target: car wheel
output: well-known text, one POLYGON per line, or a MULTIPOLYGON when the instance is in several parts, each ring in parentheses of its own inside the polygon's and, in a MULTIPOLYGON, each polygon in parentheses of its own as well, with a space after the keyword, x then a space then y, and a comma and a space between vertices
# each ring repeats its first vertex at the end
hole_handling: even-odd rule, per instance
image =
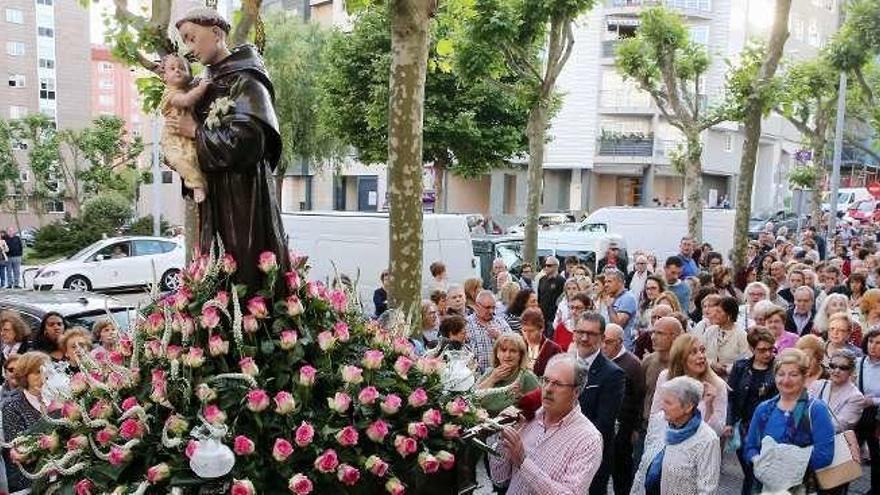
POLYGON ((64 284, 64 288, 71 290, 78 291, 91 291, 91 284, 88 279, 82 276, 76 275, 67 279, 64 284))
POLYGON ((176 269, 170 269, 164 273, 161 279, 160 284, 163 289, 169 291, 175 291, 180 287, 181 283, 181 275, 180 270, 176 269))

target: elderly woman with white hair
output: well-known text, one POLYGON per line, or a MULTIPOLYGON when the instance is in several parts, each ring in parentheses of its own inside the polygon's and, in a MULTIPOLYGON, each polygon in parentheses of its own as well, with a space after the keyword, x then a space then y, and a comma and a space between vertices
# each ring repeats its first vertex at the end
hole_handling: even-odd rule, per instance
POLYGON ((632 495, 704 495, 718 493, 721 458, 720 443, 716 432, 704 422, 698 407, 704 392, 703 383, 686 376, 679 376, 664 383, 658 391, 662 412, 653 415, 649 424, 644 453, 631 491, 632 495))
POLYGON ((736 327, 745 330, 756 324, 755 319, 755 306, 761 301, 770 300, 770 290, 767 285, 761 282, 751 282, 746 287, 744 294, 745 303, 740 307, 737 320, 736 327))

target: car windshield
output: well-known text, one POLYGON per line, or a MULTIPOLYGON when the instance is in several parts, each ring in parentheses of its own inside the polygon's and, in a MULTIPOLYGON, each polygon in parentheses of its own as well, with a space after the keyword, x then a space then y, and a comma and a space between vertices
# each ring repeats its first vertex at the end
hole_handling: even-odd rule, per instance
POLYGON ((92 250, 97 244, 98 243, 94 243, 84 248, 78 252, 68 257, 68 259, 75 259, 79 258, 83 256, 88 252, 92 250))
POLYGON ((874 208, 874 203, 870 201, 864 201, 860 203, 859 202, 858 209, 859 211, 868 213, 873 212, 874 208))
MULTIPOLYGON (((65 317, 70 327, 79 326, 91 331, 96 321, 107 318, 107 311, 91 311, 93 312, 80 313, 69 315, 65 317)), ((130 327, 135 313, 133 309, 121 307, 108 310, 111 315, 121 333, 127 333, 130 327)))
POLYGON ((518 271, 518 269, 522 263, 522 252, 523 246, 522 242, 512 241, 509 242, 499 243, 495 245, 496 257, 503 259, 509 270, 518 271))

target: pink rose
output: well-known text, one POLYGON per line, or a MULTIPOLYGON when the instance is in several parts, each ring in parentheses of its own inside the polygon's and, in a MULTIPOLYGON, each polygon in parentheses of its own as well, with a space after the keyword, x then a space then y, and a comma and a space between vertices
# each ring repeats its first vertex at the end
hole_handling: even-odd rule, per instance
POLYGON ((165 355, 168 360, 174 360, 179 358, 182 351, 182 347, 174 344, 170 344, 166 346, 165 355))
MULTIPOLYGON (((106 379, 106 383, 108 387, 114 390, 120 390, 128 385, 128 381, 126 379, 121 373, 117 371, 113 371, 108 375, 106 379)), ((131 375, 130 378, 134 378, 134 375, 131 375)))
POLYGON ((294 251, 291 250, 289 253, 291 261, 291 266, 295 269, 300 269, 304 268, 308 260, 308 256, 306 254, 294 251))
POLYGON ((249 357, 245 357, 239 361, 239 365, 243 374, 253 377, 255 377, 259 374, 259 370, 253 358, 249 357))
POLYGON ((405 356, 399 356, 394 364, 394 369, 397 374, 402 378, 407 380, 408 373, 414 362, 409 358, 405 356))
POLYGON ((375 370, 380 368, 382 364, 384 357, 384 353, 379 350, 369 350, 364 353, 364 356, 362 362, 364 368, 370 370, 375 370))
POLYGON ((147 479, 152 485, 158 482, 168 478, 170 475, 170 468, 168 464, 164 463, 160 463, 151 467, 147 469, 147 479))
POLYGON ((293 396, 288 392, 284 391, 280 391, 274 396, 274 401, 276 405, 275 411, 279 414, 284 415, 288 414, 294 411, 296 407, 296 403, 293 396))
POLYGON ((340 430, 335 436, 336 441, 342 446, 346 447, 357 445, 359 436, 356 428, 349 425, 340 430))
POLYGON ((299 383, 304 386, 311 386, 314 384, 317 372, 315 368, 309 365, 305 365, 300 368, 299 373, 299 383))
POLYGON ((95 487, 93 482, 87 478, 83 478, 74 485, 75 495, 92 495, 92 491, 95 487))
POLYGON ((202 383, 197 386, 195 393, 198 399, 203 403, 209 402, 215 400, 217 396, 216 391, 206 384, 202 383))
POLYGON ((378 477, 384 477, 388 470, 389 465, 379 457, 375 455, 371 455, 365 462, 364 466, 370 473, 378 477))
POLYGON ((423 452, 418 455, 418 463, 424 473, 428 474, 435 473, 439 470, 440 464, 436 457, 426 452, 423 452))
POLYGON ((315 469, 323 473, 329 473, 335 471, 339 463, 336 452, 332 449, 327 449, 320 455, 316 459, 314 463, 315 469))
POLYGON ((437 373, 442 370, 445 365, 444 361, 440 358, 420 357, 416 363, 416 367, 418 371, 424 374, 428 375, 432 374, 437 373))
POLYGON ((118 366, 122 366, 124 362, 124 356, 122 352, 118 351, 112 351, 108 353, 110 363, 118 366))
POLYGON ((273 448, 272 455, 275 460, 279 462, 284 462, 293 452, 293 448, 292 444, 288 441, 284 439, 278 438, 275 442, 273 448))
POLYGON ((216 295, 214 299, 218 304, 220 306, 224 308, 228 307, 229 303, 229 293, 225 291, 219 291, 216 295))
POLYGON ((349 395, 343 392, 336 392, 335 396, 327 398, 328 403, 328 407, 332 410, 340 414, 344 413, 348 410, 351 403, 351 399, 349 395))
POLYGON ((408 398, 408 402, 411 407, 421 407, 425 405, 428 401, 428 396, 426 392, 423 388, 418 388, 412 392, 408 398))
POLYGON ((309 495, 313 490, 313 483, 309 478, 301 473, 298 473, 291 477, 288 484, 288 489, 295 495, 309 495))
POLYGON ((208 346, 210 355, 214 357, 227 354, 229 350, 229 342, 224 340, 219 334, 213 334, 209 339, 208 346))
POLYGON ((319 333, 317 338, 319 347, 322 351, 328 351, 334 348, 336 344, 336 339, 330 331, 324 331, 319 333))
POLYGON ((108 462, 114 467, 118 466, 127 461, 130 456, 130 452, 129 451, 118 446, 113 445, 110 449, 108 458, 108 462))
POLYGON ((53 451, 57 449, 60 444, 58 434, 53 432, 52 434, 44 434, 39 436, 38 442, 38 446, 41 450, 48 451, 53 451))
POLYGON ((198 368, 203 365, 205 360, 204 353, 203 349, 196 347, 191 347, 186 354, 182 357, 181 362, 186 366, 192 368, 198 368))
POLYGON ((240 456, 249 455, 254 453, 255 449, 255 445, 253 441, 247 437, 243 435, 239 435, 234 438, 233 449, 235 453, 240 456))
POLYGON ((433 408, 424 412, 422 416, 422 422, 430 427, 438 427, 442 422, 442 415, 439 410, 433 408))
POLYGON ((298 273, 295 271, 291 271, 286 273, 285 274, 285 279, 287 286, 289 290, 294 292, 298 290, 301 283, 301 280, 298 273))
POLYGON ((333 333, 337 340, 341 342, 347 342, 350 338, 349 326, 345 322, 339 321, 334 324, 333 333))
POLYGON ((246 395, 247 403, 247 408, 253 412, 262 412, 270 405, 270 399, 268 394, 265 390, 259 389, 249 391, 246 395))
POLYGON ((88 389, 89 384, 85 374, 81 372, 77 372, 71 377, 70 382, 70 387, 71 391, 74 395, 78 395, 84 392, 88 389))
POLYGON ((264 319, 269 316, 268 307, 267 309, 266 299, 260 296, 256 296, 247 301, 247 308, 250 314, 251 314, 258 319, 264 319))
POLYGON ((436 459, 440 462, 440 465, 443 470, 450 470, 454 468, 455 464, 455 458, 454 454, 444 450, 440 450, 435 455, 436 459))
POLYGON ((237 263, 231 254, 227 253, 221 258, 220 262, 222 271, 227 274, 233 274, 237 269, 237 263))
POLYGON ((385 487, 386 491, 391 495, 403 495, 405 492, 405 488, 401 481, 396 478, 392 478, 386 482, 385 487))
POLYGON ((404 458, 416 452, 418 447, 417 441, 413 438, 397 435, 394 440, 394 445, 396 450, 400 456, 404 458))
POLYGON ((389 432, 389 428, 388 423, 380 419, 375 421, 368 426, 366 430, 366 434, 369 439, 374 442, 379 443, 383 442, 385 438, 389 432))
POLYGON ((145 432, 144 426, 137 420, 133 418, 125 419, 120 427, 119 433, 122 438, 129 440, 136 438, 141 438, 145 432))
POLYGON ((304 311, 304 307, 301 301, 297 295, 292 295, 287 298, 285 302, 287 314, 292 317, 300 316, 304 311))
POLYGON ((341 373, 342 380, 346 383, 351 384, 359 384, 363 382, 362 369, 356 366, 347 365, 342 368, 341 373))
POLYGON ((207 329, 212 329, 218 326, 220 322, 220 315, 218 311, 215 307, 211 306, 203 307, 200 320, 201 326, 207 329))
POLYGON ((411 356, 414 354, 414 347, 412 343, 405 337, 396 337, 393 343, 393 348, 395 352, 402 355, 411 356))
POLYGON ((214 425, 224 424, 228 416, 216 405, 212 404, 205 407, 203 413, 204 418, 210 423, 214 425))
POLYGON ((234 480, 230 491, 230 495, 255 495, 256 491, 254 486, 250 481, 245 479, 246 480, 234 480))
POLYGON ((145 342, 144 347, 145 357, 148 359, 152 359, 161 357, 163 355, 162 350, 162 345, 160 340, 154 339, 145 342))
POLYGON ((294 348, 297 342, 297 332, 293 330, 285 330, 281 332, 280 339, 280 345, 281 349, 286 350, 290 350, 294 348))
POLYGON ((69 451, 81 450, 88 446, 88 439, 83 435, 78 435, 70 438, 66 443, 66 449, 69 451))
POLYGON ((136 398, 132 396, 131 396, 123 400, 123 401, 121 405, 122 410, 124 411, 128 411, 128 410, 133 408, 139 406, 139 404, 136 398))
POLYGON ((160 312, 154 312, 149 315, 145 323, 145 329, 148 335, 156 335, 159 331, 164 329, 165 321, 163 314, 160 312))
POLYGON ((242 317, 242 327, 244 331, 249 334, 255 334, 259 329, 259 323, 256 317, 249 314, 242 317))
POLYGON ((268 251, 264 251, 259 255, 258 262, 258 269, 264 273, 268 273, 274 270, 278 267, 276 255, 272 252, 268 251))
POLYGON ((114 427, 109 425, 104 428, 98 431, 95 435, 95 440, 101 445, 106 445, 113 441, 117 434, 117 429, 114 427))
POLYGON ((391 415, 396 414, 399 410, 401 406, 402 402, 401 398, 395 394, 389 394, 385 399, 380 406, 380 407, 384 414, 391 415))
POLYGON ((185 456, 190 460, 199 446, 199 442, 195 440, 189 440, 185 449, 185 456))
POLYGON ((93 419, 105 419, 109 418, 112 413, 112 409, 109 403, 103 400, 99 400, 90 408, 89 412, 89 416, 93 419))
POLYGON ((360 478, 360 474, 359 470, 349 465, 345 464, 341 464, 338 468, 337 473, 337 477, 339 481, 348 486, 353 486, 357 483, 360 478))
POLYGON ((165 423, 165 427, 170 434, 175 435, 181 435, 186 432, 189 428, 189 424, 184 417, 178 414, 174 414, 169 416, 165 423))
POLYGON ((358 395, 358 401, 362 404, 367 405, 371 405, 378 399, 379 393, 374 386, 369 386, 362 389, 358 395))
POLYGON ((347 298, 346 293, 342 290, 334 290, 329 292, 328 296, 330 303, 334 310, 340 313, 344 312, 347 307, 347 298))
POLYGON ((318 298, 323 296, 326 292, 326 288, 322 282, 318 281, 309 281, 306 285, 306 291, 309 297, 314 298, 318 298))
POLYGON ((423 423, 419 422, 409 423, 407 427, 407 431, 409 435, 419 439, 423 439, 427 438, 428 434, 428 430, 427 426, 423 423))
POLYGON ((461 426, 454 424, 444 424, 442 429, 443 433, 443 437, 448 440, 456 439, 460 437, 461 433, 461 426))
POLYGON ((300 426, 296 429, 295 436, 295 443, 301 447, 305 447, 312 443, 315 431, 314 428, 310 423, 303 421, 300 426))
POLYGON ((463 398, 459 396, 454 399, 446 404, 446 412, 451 415, 455 417, 460 417, 469 411, 469 405, 463 398))

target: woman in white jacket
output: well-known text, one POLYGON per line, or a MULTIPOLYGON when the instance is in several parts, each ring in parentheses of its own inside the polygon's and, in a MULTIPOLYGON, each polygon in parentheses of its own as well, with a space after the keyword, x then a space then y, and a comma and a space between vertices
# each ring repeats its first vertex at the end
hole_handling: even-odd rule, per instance
POLYGON ((649 424, 644 453, 631 491, 631 495, 715 495, 718 491, 721 457, 719 437, 703 420, 698 407, 703 395, 704 385, 698 381, 686 376, 679 376, 663 384, 657 392, 660 398, 662 412, 652 416, 649 424))

